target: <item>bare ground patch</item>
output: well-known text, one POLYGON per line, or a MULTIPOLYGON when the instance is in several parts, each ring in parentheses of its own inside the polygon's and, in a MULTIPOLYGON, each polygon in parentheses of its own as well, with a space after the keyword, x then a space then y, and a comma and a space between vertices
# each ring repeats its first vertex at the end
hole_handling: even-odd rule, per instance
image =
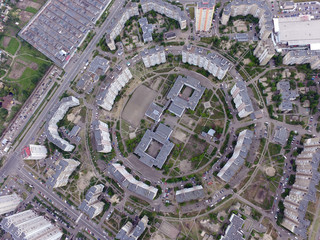
POLYGON ((17 61, 13 64, 13 65, 8 77, 12 79, 19 79, 22 75, 26 68, 26 66, 21 63, 17 61))
POLYGON ((187 160, 182 160, 180 163, 179 169, 180 167, 181 172, 186 173, 191 171, 192 167, 191 162, 187 160))
POLYGON ((173 132, 172 137, 175 138, 180 141, 185 143, 187 140, 188 134, 184 131, 180 130, 182 129, 176 128, 173 132))
POLYGON ((137 127, 139 124, 151 102, 152 102, 156 95, 156 92, 149 88, 143 85, 140 85, 134 92, 127 105, 126 105, 122 114, 122 118, 128 122, 131 126, 137 127))
POLYGON ((9 43, 11 39, 10 37, 6 36, 4 36, 3 42, 3 46, 4 48, 8 47, 9 43))
POLYGON ((89 185, 90 181, 90 180, 94 175, 95 174, 91 171, 88 171, 87 174, 83 174, 83 172, 80 172, 79 181, 77 182, 78 186, 77 189, 78 187, 79 192, 81 192, 89 185))
POLYGON ((20 20, 23 22, 27 22, 31 19, 34 14, 30 12, 25 11, 21 11, 20 16, 20 20))
POLYGON ((36 2, 25 0, 26 1, 20 1, 17 3, 17 7, 20 9, 26 9, 27 7, 31 7, 37 9, 37 10, 40 9, 41 6, 42 5, 36 2))

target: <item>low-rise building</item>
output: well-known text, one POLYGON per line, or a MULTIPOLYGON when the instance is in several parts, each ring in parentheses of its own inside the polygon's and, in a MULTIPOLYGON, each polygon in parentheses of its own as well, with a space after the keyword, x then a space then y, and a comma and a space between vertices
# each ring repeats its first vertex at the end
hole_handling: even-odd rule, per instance
POLYGON ((104 203, 98 200, 98 198, 101 194, 103 192, 104 186, 105 185, 99 184, 98 185, 92 186, 88 191, 86 194, 85 198, 82 202, 79 207, 79 209, 88 215, 91 219, 95 217, 101 213, 103 211, 104 203))
POLYGON ((12 238, 15 240, 24 240, 28 239, 41 240, 59 240, 63 234, 58 227, 54 225, 48 220, 43 216, 39 216, 31 210, 27 210, 22 212, 21 212, 2 218, 1 225, 2 229, 11 234, 12 238))
POLYGON ((46 131, 47 139, 55 145, 64 151, 69 152, 71 152, 74 148, 74 146, 69 143, 69 142, 59 136, 57 123, 61 120, 62 120, 64 116, 70 108, 74 107, 79 105, 80 103, 78 99, 72 96, 69 97, 66 97, 62 99, 56 109, 54 110, 52 115, 48 116, 48 120, 46 124, 46 131))
POLYGON ((286 145, 289 135, 289 132, 285 127, 277 126, 275 130, 274 136, 273 138, 273 142, 277 143, 283 146, 286 145))
POLYGON ((176 33, 174 32, 168 32, 164 33, 164 38, 167 40, 172 40, 176 38, 176 33))
POLYGON ((0 215, 5 214, 10 212, 15 211, 18 206, 23 200, 22 198, 17 195, 17 194, 14 193, 10 195, 6 195, 0 196, 0 215))
POLYGON ((282 100, 279 106, 279 109, 284 112, 287 112, 292 111, 293 107, 292 105, 292 101, 296 99, 299 95, 296 90, 290 90, 290 82, 288 81, 281 81, 277 83, 277 90, 280 92, 281 96, 281 100, 282 100))
POLYGON ((229 220, 230 222, 230 223, 227 228, 224 236, 222 236, 221 240, 245 240, 243 230, 242 232, 242 227, 245 221, 240 217, 239 216, 232 213, 232 214, 229 220))
POLYGON ((201 68, 203 68, 215 77, 216 77, 220 80, 224 78, 227 72, 231 67, 231 63, 226 59, 219 55, 214 53, 210 53, 208 54, 207 50, 206 50, 202 48, 190 45, 188 46, 184 46, 182 52, 182 62, 197 66, 201 68))
POLYGON ((164 110, 164 108, 160 106, 153 102, 152 102, 148 108, 145 114, 147 117, 155 121, 155 122, 159 122, 164 110))
POLYGON ((107 80, 109 83, 99 94, 96 99, 97 104, 102 108, 108 111, 111 111, 116 97, 119 93, 122 88, 126 85, 133 76, 127 66, 117 68, 113 73, 109 75, 107 80))
POLYGON ((150 42, 153 41, 152 35, 153 29, 153 25, 148 23, 148 22, 147 18, 143 17, 145 18, 138 19, 140 20, 138 21, 142 30, 142 34, 144 43, 150 42))
POLYGON ((92 124, 94 139, 95 139, 95 143, 96 149, 98 152, 105 153, 111 152, 112 150, 110 135, 109 131, 108 124, 98 120, 94 120, 92 124))
POLYGON ((181 190, 176 191, 176 201, 179 203, 185 202, 193 200, 198 200, 204 198, 205 195, 203 187, 200 185, 189 188, 185 188, 181 190))
POLYGON ((232 156, 220 171, 217 176, 226 182, 229 182, 232 178, 240 169, 243 165, 250 149, 253 138, 253 131, 249 130, 245 130, 241 131, 238 137, 237 143, 234 149, 233 155, 232 156))
POLYGON ((231 90, 231 94, 237 110, 238 111, 238 115, 241 119, 242 118, 246 117, 255 111, 254 110, 251 100, 249 96, 245 82, 242 80, 238 80, 231 90))
POLYGON ((132 223, 128 221, 120 230, 117 234, 116 237, 116 239, 121 240, 136 240, 140 237, 147 227, 148 222, 148 218, 149 217, 145 216, 138 222, 139 223, 135 226, 134 227, 132 223))
POLYGON ((142 182, 135 179, 125 168, 125 167, 117 163, 113 163, 115 164, 110 164, 108 168, 108 171, 122 187, 128 189, 128 190, 149 200, 153 200, 156 196, 158 191, 158 189, 152 186, 148 186, 148 185, 142 182))
POLYGON ((175 20, 179 22, 180 26, 181 29, 185 29, 187 26, 187 18, 185 12, 181 10, 182 9, 165 1, 159 0, 141 0, 141 3, 142 9, 144 13, 154 10, 154 11, 164 15, 175 20))
POLYGON ((196 79, 189 76, 185 77, 179 76, 178 77, 166 97, 172 101, 168 109, 169 111, 179 117, 181 117, 185 110, 185 109, 189 109, 194 110, 198 104, 205 90, 205 86, 204 88, 200 83, 200 81, 196 79))
POLYGON ((164 48, 163 46, 156 46, 155 48, 147 49, 147 48, 142 51, 141 52, 140 54, 142 58, 144 64, 146 68, 151 67, 160 64, 162 64, 166 62, 166 58, 164 48))
POLYGON ((140 157, 139 160, 143 163, 150 167, 155 166, 161 169, 163 166, 174 146, 174 144, 168 140, 173 130, 165 125, 160 123, 155 132, 148 129, 142 138, 135 150, 134 153, 140 157))
POLYGON ((67 185, 68 181, 70 176, 80 163, 80 162, 77 161, 72 159, 63 159, 61 160, 60 160, 58 165, 56 168, 55 174, 48 178, 46 185, 51 187, 54 188, 65 186, 67 185))
POLYGON ((285 197, 284 204, 285 209, 284 212, 284 218, 281 224, 284 227, 300 237, 305 238, 307 237, 307 233, 310 223, 310 221, 305 218, 309 202, 317 202, 317 196, 316 194, 317 190, 316 186, 319 184, 320 176, 318 169, 320 161, 320 138, 312 138, 306 140, 304 144, 304 149, 298 157, 297 157, 295 162, 297 167, 296 172, 295 181, 288 196, 285 197))
POLYGON ((22 156, 24 160, 38 160, 43 159, 47 157, 47 150, 45 146, 41 145, 39 145, 29 144, 29 145, 23 148, 22 152, 22 156))

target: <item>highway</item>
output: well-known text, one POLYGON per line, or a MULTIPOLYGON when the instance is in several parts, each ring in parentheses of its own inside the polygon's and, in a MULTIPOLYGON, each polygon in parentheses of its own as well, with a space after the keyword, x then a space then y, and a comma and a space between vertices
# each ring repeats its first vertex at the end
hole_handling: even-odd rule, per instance
MULTIPOLYGON (((17 146, 16 151, 14 151, 12 147, 7 154, 7 157, 0 171, 0 178, 3 179, 7 176, 12 176, 16 174, 20 175, 23 179, 37 187, 38 190, 42 192, 55 203, 55 207, 62 207, 61 209, 66 208, 68 213, 73 217, 78 218, 80 214, 80 212, 71 208, 61 199, 54 192, 50 191, 43 185, 39 181, 34 179, 21 167, 23 163, 20 153, 23 147, 31 143, 33 138, 35 137, 41 126, 46 119, 50 111, 59 100, 59 96, 67 89, 70 83, 77 75, 85 63, 87 59, 91 57, 93 51, 96 47, 96 45, 103 36, 112 18, 117 15, 117 13, 124 3, 124 0, 120 0, 110 8, 108 17, 101 27, 96 30, 96 34, 81 55, 77 58, 71 59, 65 70, 65 74, 60 85, 55 93, 47 104, 46 108, 41 112, 34 123, 26 133, 22 140, 17 146)), ((101 239, 106 239, 102 234, 101 229, 97 229, 93 223, 81 217, 78 223, 81 226, 87 227, 92 232, 101 239)))
POLYGON ((83 216, 81 212, 73 208, 72 208, 60 198, 59 197, 56 193, 50 190, 43 185, 37 180, 30 176, 27 170, 23 168, 22 168, 18 171, 18 175, 22 178, 29 183, 33 185, 35 193, 36 192, 42 191, 40 192, 45 195, 46 198, 51 199, 54 204, 54 206, 64 212, 65 212, 72 217, 72 218, 77 219, 77 226, 85 227, 95 234, 95 236, 99 237, 101 239, 111 239, 104 235, 100 229, 99 230, 98 225, 92 222, 87 220, 85 216, 83 216))

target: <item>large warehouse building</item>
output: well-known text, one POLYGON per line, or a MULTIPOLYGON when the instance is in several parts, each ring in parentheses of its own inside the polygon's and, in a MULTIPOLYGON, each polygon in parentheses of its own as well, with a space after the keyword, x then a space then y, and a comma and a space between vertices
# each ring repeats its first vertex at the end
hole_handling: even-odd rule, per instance
POLYGON ((287 47, 297 49, 301 49, 301 47, 306 47, 306 46, 310 47, 310 50, 320 50, 320 33, 319 29, 320 23, 320 19, 314 20, 312 16, 308 15, 304 15, 302 16, 286 18, 273 18, 274 26, 275 38, 276 42, 282 45, 287 45, 287 47))

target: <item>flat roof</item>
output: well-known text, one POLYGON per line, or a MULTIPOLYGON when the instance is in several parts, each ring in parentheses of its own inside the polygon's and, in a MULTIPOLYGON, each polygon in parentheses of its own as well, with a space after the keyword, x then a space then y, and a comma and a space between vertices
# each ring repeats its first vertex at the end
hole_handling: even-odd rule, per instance
POLYGON ((279 18, 274 22, 275 31, 278 31, 279 41, 283 43, 288 43, 288 45, 306 45, 311 44, 320 43, 320 33, 319 29, 320 23, 320 19, 315 20, 311 20, 312 16, 301 16, 297 17, 279 18))

